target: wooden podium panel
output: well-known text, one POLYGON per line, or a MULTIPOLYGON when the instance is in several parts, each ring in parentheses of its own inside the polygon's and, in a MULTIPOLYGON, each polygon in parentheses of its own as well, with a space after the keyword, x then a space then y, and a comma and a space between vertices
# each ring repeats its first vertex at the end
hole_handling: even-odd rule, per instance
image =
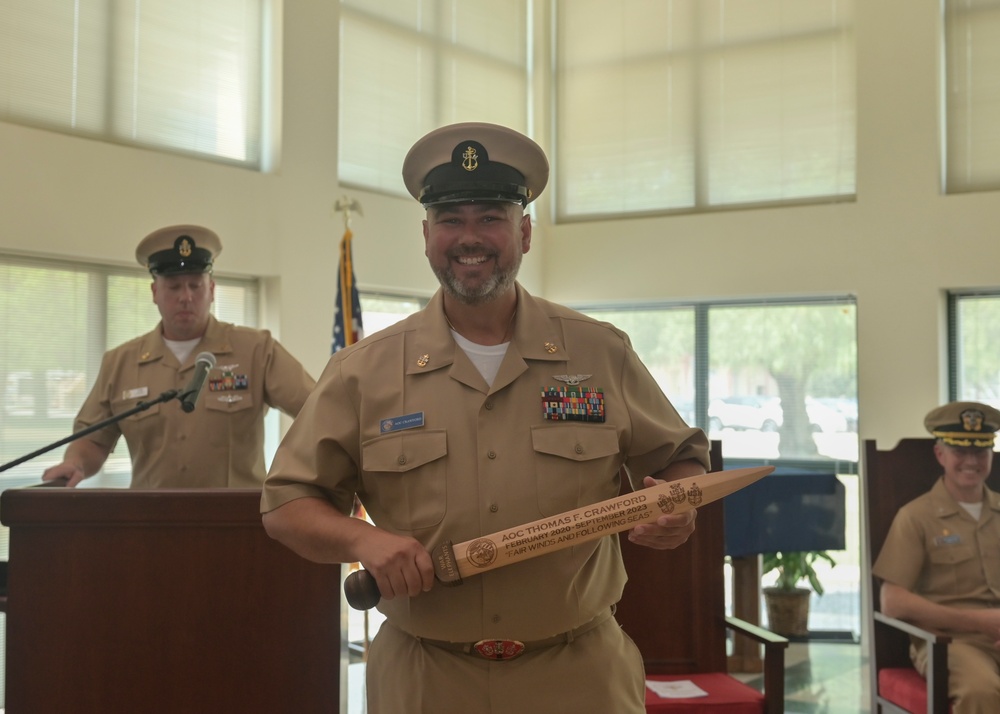
POLYGON ((725 591, 722 519, 723 507, 719 501, 699 507, 695 532, 687 543, 673 550, 659 551, 628 542, 626 531, 620 534, 620 542, 629 579, 615 615, 625 631, 639 647, 648 674, 687 674, 699 672, 726 672, 728 667, 726 652, 725 591))
POLYGON ((6 490, 0 497, 0 520, 10 528, 7 617, 6 702, 7 714, 140 712, 169 714, 280 712, 303 714, 340 712, 341 654, 341 566, 309 563, 266 535, 259 514, 259 490, 120 490, 31 488, 6 490))
MULTIPOLYGON (((625 631, 633 640, 642 654, 648 674, 685 674, 697 672, 725 672, 727 668, 726 647, 724 553, 724 509, 722 500, 699 506, 695 532, 687 543, 673 550, 660 551, 633 544, 627 539, 627 531, 620 533, 620 544, 629 579, 615 615, 625 631)), ((712 442, 711 471, 722 471, 721 442, 712 442)), ((623 492, 631 490, 627 477, 622 475, 623 492)))

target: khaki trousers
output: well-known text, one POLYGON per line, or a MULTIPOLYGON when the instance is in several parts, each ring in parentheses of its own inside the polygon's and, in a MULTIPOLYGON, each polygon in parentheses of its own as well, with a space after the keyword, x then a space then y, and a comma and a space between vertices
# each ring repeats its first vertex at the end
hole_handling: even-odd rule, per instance
MULTIPOLYGON (((952 714, 997 714, 1000 710, 1000 653, 987 638, 952 639, 948 647, 949 694, 952 699, 952 714)), ((920 673, 926 676, 927 660, 926 646, 915 645, 911 650, 911 656, 915 666, 920 673)))
POLYGON ((616 620, 611 618, 601 625, 568 643, 558 644, 506 661, 490 661, 478 656, 447 650, 424 643, 387 623, 383 624, 370 646, 367 668, 367 714, 622 714, 644 714, 645 683, 641 657, 635 645, 620 628, 616 620))

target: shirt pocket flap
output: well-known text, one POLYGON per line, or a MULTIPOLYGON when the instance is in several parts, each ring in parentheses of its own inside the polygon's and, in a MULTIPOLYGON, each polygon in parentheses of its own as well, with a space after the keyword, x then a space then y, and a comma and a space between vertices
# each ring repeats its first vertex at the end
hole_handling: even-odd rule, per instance
MULTIPOLYGON (((116 400, 111 403, 111 411, 113 415, 119 415, 128 410, 136 407, 140 403, 141 399, 128 399, 124 400, 116 400)), ((162 403, 158 402, 151 405, 147 408, 131 415, 126 419, 135 420, 144 419, 159 414, 162 403)))
POLYGON ((929 558, 932 563, 942 565, 952 565, 964 562, 974 558, 974 548, 964 545, 952 545, 945 547, 937 547, 930 549, 929 558))
POLYGON ((536 452, 578 461, 586 461, 612 456, 619 453, 619 443, 615 426, 607 426, 537 426, 532 428, 532 439, 533 447, 536 452))
POLYGON ((362 445, 362 469, 368 472, 394 472, 401 473, 423 466, 447 455, 447 444, 446 433, 443 429, 416 433, 403 433, 379 437, 362 445))

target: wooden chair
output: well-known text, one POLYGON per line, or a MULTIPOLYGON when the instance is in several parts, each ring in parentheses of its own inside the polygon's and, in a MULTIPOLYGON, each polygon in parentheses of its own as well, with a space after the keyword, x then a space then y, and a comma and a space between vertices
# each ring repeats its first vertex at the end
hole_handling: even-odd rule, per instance
MULTIPOLYGON (((873 634, 871 646, 873 711, 897 714, 946 714, 950 709, 948 697, 947 646, 951 638, 881 614, 879 599, 880 581, 872 575, 871 629, 873 634), (929 642, 928 678, 921 677, 912 666, 909 656, 910 634, 929 642)), ((899 508, 930 489, 942 472, 933 452, 934 438, 909 438, 901 440, 893 450, 878 450, 874 440, 865 440, 863 469, 866 492, 866 510, 865 521, 870 571, 883 545, 893 519, 899 508)), ((989 484, 991 488, 1000 490, 1000 459, 994 458, 989 484)))
MULTIPOLYGON (((671 551, 657 551, 631 544, 623 532, 620 541, 629 578, 616 617, 642 653, 648 679, 689 680, 710 694, 706 697, 675 699, 662 698, 647 689, 646 710, 650 713, 683 712, 712 713, 716 712, 774 714, 784 711, 784 653, 788 640, 744 621, 726 616, 724 570, 724 513, 722 500, 698 508, 697 530, 687 544, 671 551), (727 640, 730 630, 764 645, 764 694, 727 674, 727 640)), ((712 446, 712 471, 722 470, 721 443, 715 440, 712 446)), ((624 488, 629 488, 623 473, 624 488)))

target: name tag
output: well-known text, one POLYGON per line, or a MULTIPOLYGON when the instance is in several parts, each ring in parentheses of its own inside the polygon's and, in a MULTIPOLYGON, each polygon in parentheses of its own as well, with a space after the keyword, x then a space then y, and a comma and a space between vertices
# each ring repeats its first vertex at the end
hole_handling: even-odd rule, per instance
POLYGON ((387 433, 424 426, 424 412, 417 412, 410 414, 385 419, 380 422, 380 433, 387 433))
POLYGON ((141 387, 139 388, 135 388, 123 391, 123 395, 122 396, 123 400, 134 399, 148 396, 148 387, 141 387))

